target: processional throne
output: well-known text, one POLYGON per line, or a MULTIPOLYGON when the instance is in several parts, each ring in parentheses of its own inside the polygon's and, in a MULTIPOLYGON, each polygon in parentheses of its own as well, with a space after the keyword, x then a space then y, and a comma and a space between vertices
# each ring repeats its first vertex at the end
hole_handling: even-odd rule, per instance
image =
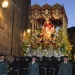
POLYGON ((55 27, 60 26, 62 26, 65 31, 67 30, 68 22, 65 10, 63 5, 61 6, 60 4, 56 4, 52 6, 51 6, 47 4, 43 5, 42 7, 36 4, 32 6, 31 5, 30 13, 31 11, 30 18, 32 29, 33 30, 35 31, 38 27, 38 26, 42 26, 44 23, 46 19, 50 19, 55 26, 55 27))
MULTIPOLYGON (((31 5, 30 11, 30 15, 31 31, 31 36, 29 46, 30 52, 31 53, 33 54, 31 55, 44 56, 49 56, 47 57, 51 56, 55 56, 56 53, 57 51, 57 55, 56 56, 61 56, 62 55, 61 51, 65 52, 67 54, 69 53, 70 55, 70 51, 64 51, 66 47, 65 47, 64 46, 64 41, 68 39, 67 38, 66 36, 65 38, 63 37, 64 35, 67 36, 67 30, 68 22, 65 10, 63 5, 61 6, 60 4, 56 4, 52 6, 51 6, 47 4, 43 5, 42 7, 37 4, 36 4, 32 6, 31 5), (49 24, 46 23, 50 22, 49 23, 49 24), (39 30, 40 32, 37 31, 39 30), (61 36, 62 34, 63 36, 61 36), (57 37, 57 41, 56 39, 57 37), (62 39, 64 38, 64 40, 62 39), (60 47, 61 45, 61 49, 60 47), (62 32, 64 33, 61 33, 62 32), (32 50, 33 49, 35 50, 32 50)), ((68 48, 72 49, 70 48, 70 44, 68 42, 69 46, 69 47, 67 45, 67 49, 68 48)), ((29 51, 27 51, 28 52, 29 54, 29 51)))

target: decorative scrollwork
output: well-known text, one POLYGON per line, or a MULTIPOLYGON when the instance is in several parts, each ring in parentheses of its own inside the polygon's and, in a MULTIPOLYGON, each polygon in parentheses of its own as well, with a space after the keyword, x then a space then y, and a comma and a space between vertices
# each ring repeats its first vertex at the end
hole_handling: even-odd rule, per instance
POLYGON ((46 19, 44 20, 48 19, 53 20, 57 20, 58 22, 58 20, 62 22, 61 25, 63 22, 63 14, 64 16, 65 22, 67 25, 68 21, 67 17, 64 6, 57 3, 52 6, 48 4, 46 4, 42 6, 41 6, 37 4, 36 4, 32 6, 31 5, 30 12, 30 19, 31 23, 42 25, 39 23, 42 23, 38 20, 46 19))
POLYGON ((57 3, 52 6, 52 10, 59 9, 61 10, 62 8, 63 7, 59 4, 57 3))
POLYGON ((37 4, 36 4, 30 7, 32 8, 30 9, 31 11, 30 15, 31 13, 30 17, 34 19, 39 19, 41 16, 40 17, 41 13, 40 15, 41 11, 41 6, 37 4))
POLYGON ((32 6, 31 7, 31 11, 37 9, 37 10, 41 10, 41 6, 37 4, 36 4, 32 6))
POLYGON ((48 19, 51 18, 51 6, 47 4, 46 4, 42 6, 42 16, 44 19, 48 19))
POLYGON ((62 13, 63 9, 62 11, 62 6, 60 4, 56 3, 56 4, 52 6, 52 17, 55 19, 61 19, 62 18, 62 14, 64 13, 62 13))
POLYGON ((42 6, 42 10, 44 11, 46 9, 51 10, 51 6, 47 4, 46 4, 42 6))

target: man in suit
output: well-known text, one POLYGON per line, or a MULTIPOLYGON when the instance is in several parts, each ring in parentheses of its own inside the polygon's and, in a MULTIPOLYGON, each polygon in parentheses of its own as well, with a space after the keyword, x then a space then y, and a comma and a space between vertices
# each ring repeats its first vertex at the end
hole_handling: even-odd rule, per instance
POLYGON ((70 62, 68 61, 68 57, 66 56, 64 56, 63 60, 65 61, 61 63, 60 66, 59 70, 58 75, 72 75, 72 67, 70 62))
POLYGON ((36 60, 35 56, 32 56, 32 60, 29 64, 28 73, 30 75, 39 75, 39 66, 37 61, 36 63, 36 60))
POLYGON ((3 59, 5 58, 3 54, 1 54, 0 57, 0 75, 7 75, 7 68, 8 66, 6 60, 3 59))

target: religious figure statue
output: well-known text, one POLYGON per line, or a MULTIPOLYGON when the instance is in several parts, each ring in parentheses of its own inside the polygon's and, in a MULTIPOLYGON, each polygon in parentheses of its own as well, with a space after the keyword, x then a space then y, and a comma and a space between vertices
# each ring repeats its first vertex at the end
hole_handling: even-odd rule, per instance
POLYGON ((43 36, 43 39, 48 41, 52 41, 53 37, 53 33, 55 33, 55 27, 54 26, 49 19, 46 19, 46 20, 43 25, 41 35, 42 38, 43 36))

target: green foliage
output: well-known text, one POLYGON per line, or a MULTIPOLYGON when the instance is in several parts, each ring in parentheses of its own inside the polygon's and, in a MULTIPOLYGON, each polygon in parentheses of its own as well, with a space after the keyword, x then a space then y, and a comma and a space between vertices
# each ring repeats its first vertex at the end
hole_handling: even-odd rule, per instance
POLYGON ((36 32, 30 36, 30 34, 28 37, 28 34, 26 38, 28 38, 24 40, 26 41, 23 42, 22 50, 23 48, 23 54, 27 54, 28 53, 27 49, 28 51, 29 46, 28 46, 29 44, 33 52, 34 49, 35 51, 35 49, 40 51, 44 49, 44 48, 51 51, 52 50, 57 50, 59 53, 58 48, 60 48, 60 52, 61 51, 63 55, 68 55, 70 59, 71 55, 71 51, 72 47, 68 39, 67 33, 66 35, 62 28, 61 26, 59 30, 57 34, 56 31, 53 35, 54 39, 52 41, 48 41, 44 40, 45 41, 39 41, 41 40, 40 35, 41 31, 38 27, 38 30, 34 31, 36 32))

